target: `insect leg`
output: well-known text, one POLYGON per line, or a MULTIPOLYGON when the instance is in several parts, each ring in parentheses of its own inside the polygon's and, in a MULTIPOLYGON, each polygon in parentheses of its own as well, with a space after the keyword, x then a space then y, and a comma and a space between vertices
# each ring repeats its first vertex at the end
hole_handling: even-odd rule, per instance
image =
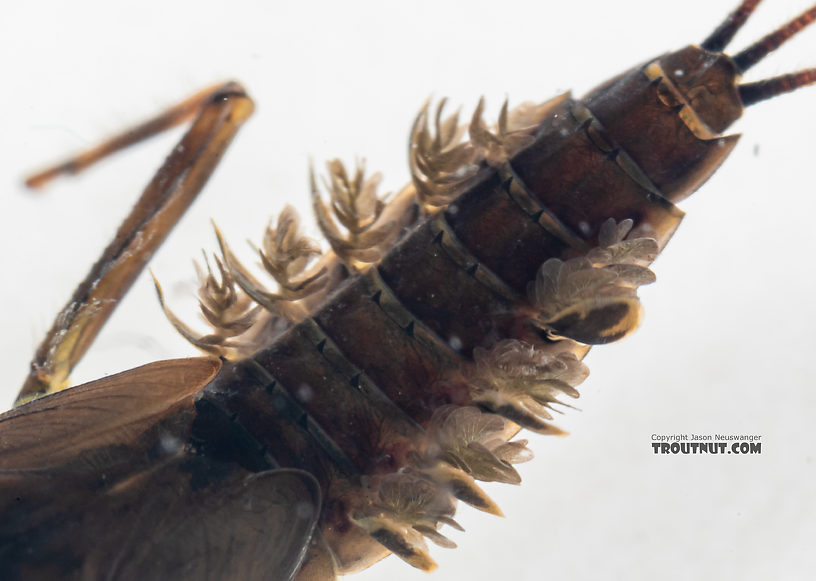
POLYGON ((226 83, 202 91, 156 117, 119 135, 88 151, 28 179, 27 185, 38 187, 59 175, 78 172, 113 153, 194 117, 193 123, 150 182, 106 249, 60 313, 35 354, 29 374, 18 395, 17 404, 66 387, 69 374, 85 353, 120 300, 127 292, 150 258, 201 190, 241 125, 253 112, 253 103, 238 83, 226 83))

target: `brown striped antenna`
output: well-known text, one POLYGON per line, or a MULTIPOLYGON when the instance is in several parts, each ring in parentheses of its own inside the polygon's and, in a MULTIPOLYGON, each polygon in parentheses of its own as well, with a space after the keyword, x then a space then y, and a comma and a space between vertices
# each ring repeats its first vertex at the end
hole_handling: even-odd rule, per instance
POLYGON ((704 49, 714 52, 722 52, 751 15, 762 0, 743 0, 740 6, 731 13, 711 34, 701 45, 704 49))
MULTIPOLYGON (((731 58, 740 72, 744 73, 772 52, 816 20, 816 6, 813 6, 771 33, 741 51, 731 58)), ((812 84, 816 83, 816 67, 759 81, 737 85, 743 106, 748 106, 797 89, 812 84)), ((733 13, 726 20, 704 44, 716 46, 723 41, 727 43, 761 0, 745 0, 739 8, 733 13)))
POLYGON ((801 71, 750 83, 741 84, 737 86, 743 106, 747 107, 764 100, 793 91, 799 88, 816 83, 816 68, 809 68, 801 71))
POLYGON ((771 52, 779 47, 809 25, 816 20, 816 6, 813 6, 778 29, 774 31, 732 57, 736 66, 743 73, 759 62, 771 52))

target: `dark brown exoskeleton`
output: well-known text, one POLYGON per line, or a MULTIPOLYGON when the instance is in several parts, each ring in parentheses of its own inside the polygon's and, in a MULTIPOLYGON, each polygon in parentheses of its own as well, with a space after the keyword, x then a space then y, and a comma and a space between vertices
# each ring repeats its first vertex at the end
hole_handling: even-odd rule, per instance
POLYGON ((201 308, 213 331, 200 336, 166 309, 174 327, 211 357, 159 362, 60 392, 70 372, 146 262, 203 185, 253 104, 234 82, 202 91, 154 120, 30 180, 32 186, 81 169, 119 149, 188 119, 194 122, 57 321, 37 353, 17 408, 0 417, 0 574, 3 579, 327 579, 366 567, 391 552, 423 571, 434 567, 424 541, 453 546, 438 528, 452 525, 455 499, 494 514, 500 511, 475 481, 520 482, 513 464, 530 458, 524 440, 511 440, 521 428, 557 435, 548 411, 564 397, 577 397, 589 345, 615 341, 635 329, 641 316, 636 288, 655 279, 648 267, 683 218, 675 204, 697 189, 730 153, 738 137, 721 135, 748 105, 816 81, 816 68, 756 83, 739 84, 740 75, 816 17, 815 7, 732 58, 721 52, 760 1, 745 0, 703 44, 668 54, 604 83, 579 101, 563 95, 545 103, 503 110, 496 129, 481 122, 481 104, 467 127, 423 108, 412 131, 411 162, 414 181, 386 205, 376 197, 377 180, 330 162, 327 203, 312 180, 316 219, 332 248, 327 254, 297 232, 297 218, 287 209, 265 235, 260 262, 280 287, 271 293, 236 258, 220 236, 221 256, 202 273, 201 308))

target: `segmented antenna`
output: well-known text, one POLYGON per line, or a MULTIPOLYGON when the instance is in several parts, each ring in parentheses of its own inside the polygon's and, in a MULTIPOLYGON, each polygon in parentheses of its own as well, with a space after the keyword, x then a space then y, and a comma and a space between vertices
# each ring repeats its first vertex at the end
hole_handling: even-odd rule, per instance
POLYGON ((722 52, 751 15, 762 0, 743 0, 742 4, 727 17, 711 34, 701 45, 704 49, 714 52, 722 52))
MULTIPOLYGON (((813 6, 778 29, 736 54, 732 59, 739 71, 743 73, 759 62, 770 53, 816 20, 816 6, 813 6)), ((737 86, 743 106, 747 107, 761 101, 816 83, 816 67, 755 82, 741 84, 737 86)), ((702 44, 702 48, 715 52, 722 52, 758 6, 762 0, 743 0, 739 7, 732 12, 711 34, 702 44)))
MULTIPOLYGON (((771 33, 741 51, 731 58, 740 72, 744 73, 772 52, 816 20, 816 6, 813 6, 771 33)), ((816 67, 754 82, 737 85, 742 104, 746 107, 805 86, 816 83, 816 67)), ((721 52, 762 0, 745 0, 702 44, 703 48, 714 51, 721 52)))
POLYGON ((816 83, 816 68, 811 68, 795 73, 788 74, 755 82, 737 85, 738 90, 743 106, 747 107, 759 102, 782 94, 787 93, 808 85, 816 83))
POLYGON ((816 7, 815 5, 781 27, 740 52, 733 57, 733 61, 738 68, 743 73, 759 62, 771 52, 779 47, 809 25, 816 20, 816 7))

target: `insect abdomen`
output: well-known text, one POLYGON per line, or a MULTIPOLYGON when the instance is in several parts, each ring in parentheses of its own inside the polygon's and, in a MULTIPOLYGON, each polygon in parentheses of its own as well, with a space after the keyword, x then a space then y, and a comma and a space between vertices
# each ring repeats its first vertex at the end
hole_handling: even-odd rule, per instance
MULTIPOLYGON (((554 343, 527 320, 533 307, 527 288, 542 264, 551 259, 568 260, 604 243, 601 225, 610 219, 634 219, 636 230, 656 236, 664 245, 683 214, 664 198, 582 104, 564 97, 553 100, 528 145, 506 163, 484 164, 467 189, 453 203, 414 226, 380 262, 340 284, 321 308, 239 366, 255 377, 240 384, 225 382, 232 395, 212 389, 227 413, 236 413, 279 465, 311 471, 325 492, 323 530, 342 570, 356 570, 382 554, 372 549, 360 551, 360 532, 349 515, 378 496, 378 479, 408 468, 433 482, 437 474, 416 457, 426 453, 428 431, 440 409, 482 405, 523 425, 546 432, 551 429, 511 403, 488 404, 473 395, 474 350, 490 351, 507 341, 520 341, 527 349, 585 355, 586 347, 565 339, 554 343), (353 550, 345 539, 351 533, 353 550)), ((574 312, 567 327, 598 335, 598 343, 616 339, 618 334, 602 335, 616 325, 614 310, 597 308, 576 323, 574 312)), ((483 510, 494 510, 467 482, 453 486, 446 475, 435 484, 483 510)), ((379 528, 370 534, 381 542, 388 536, 379 528)), ((590 264, 586 274, 596 276, 590 264)))

